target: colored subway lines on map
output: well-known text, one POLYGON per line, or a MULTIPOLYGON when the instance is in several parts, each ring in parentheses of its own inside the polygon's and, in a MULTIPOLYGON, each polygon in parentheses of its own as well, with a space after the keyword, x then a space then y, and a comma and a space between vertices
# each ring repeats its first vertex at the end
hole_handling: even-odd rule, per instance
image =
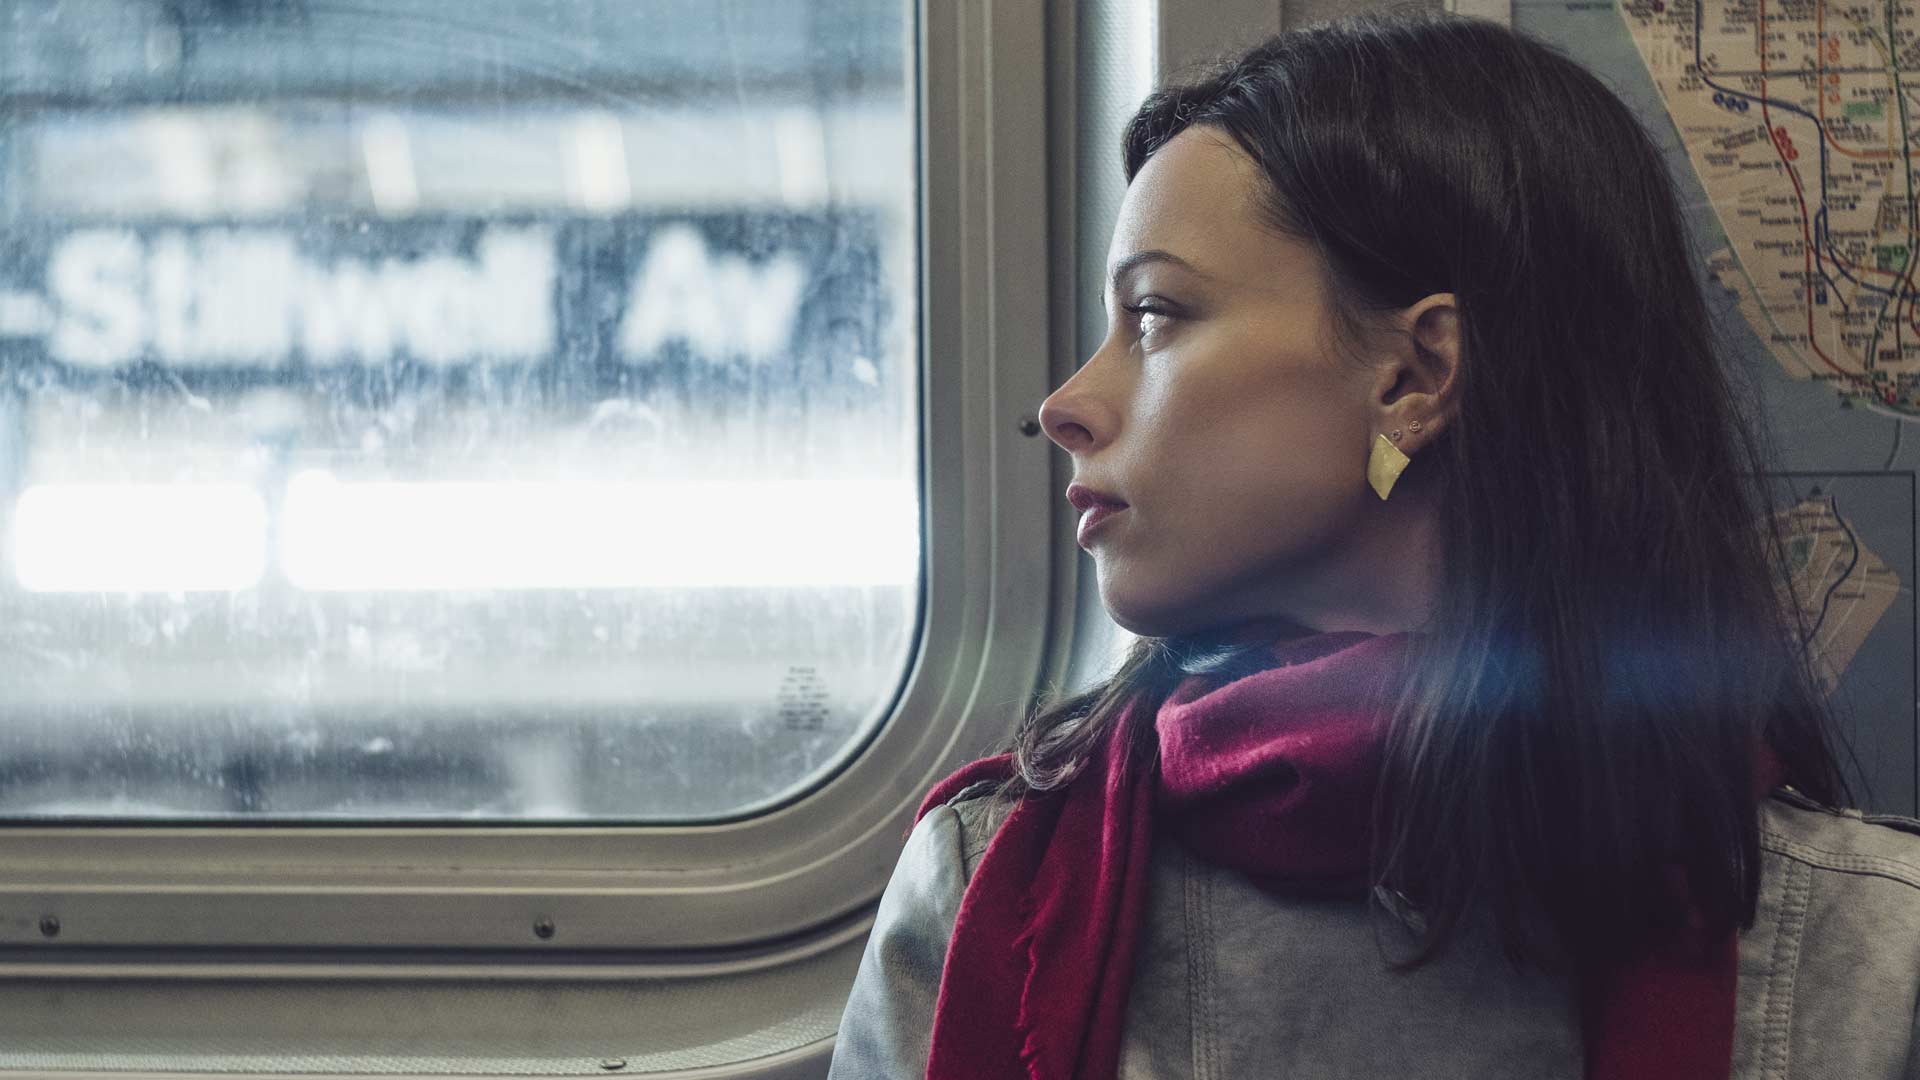
POLYGON ((1793 377, 1827 382, 1843 395, 1900 415, 1920 415, 1920 295, 1914 286, 1917 194, 1910 161, 1911 117, 1920 115, 1907 101, 1914 36, 1888 27, 1909 24, 1915 11, 1857 5, 1797 7, 1761 0, 1750 6, 1635 0, 1616 9, 1670 117, 1728 243, 1708 258, 1710 272, 1737 298, 1742 316, 1782 369, 1793 377), (1897 42, 1892 54, 1877 47, 1883 39, 1897 42))
MULTIPOLYGON (((1801 71, 1763 70, 1732 70, 1703 66, 1700 74, 1724 77, 1782 78, 1800 75, 1801 71)), ((1824 74, 1884 76, 1889 74, 1906 75, 1920 74, 1920 68, 1894 69, 1883 67, 1857 68, 1837 68, 1827 67, 1819 70, 1824 74)))

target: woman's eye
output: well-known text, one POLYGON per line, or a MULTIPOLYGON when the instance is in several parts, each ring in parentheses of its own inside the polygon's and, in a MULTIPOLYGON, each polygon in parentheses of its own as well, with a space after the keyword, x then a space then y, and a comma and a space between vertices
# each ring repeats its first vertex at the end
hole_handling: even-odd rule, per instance
POLYGON ((1144 304, 1140 305, 1124 305, 1124 309, 1138 318, 1140 336, 1144 337, 1157 330, 1164 330, 1170 321, 1172 313, 1155 306, 1144 304))

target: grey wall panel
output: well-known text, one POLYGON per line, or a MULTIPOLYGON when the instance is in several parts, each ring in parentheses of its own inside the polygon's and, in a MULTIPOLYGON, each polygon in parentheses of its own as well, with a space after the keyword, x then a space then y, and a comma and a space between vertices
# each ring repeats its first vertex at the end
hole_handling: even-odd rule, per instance
POLYGON ((1163 77, 1177 76, 1182 70, 1237 51, 1282 29, 1282 0, 1212 0, 1202 3, 1189 3, 1167 0, 1160 5, 1158 36, 1160 56, 1159 69, 1163 77))
POLYGON ((1440 10, 1443 5, 1441 0, 1331 0, 1282 0, 1284 28, 1292 29, 1365 10, 1440 10))

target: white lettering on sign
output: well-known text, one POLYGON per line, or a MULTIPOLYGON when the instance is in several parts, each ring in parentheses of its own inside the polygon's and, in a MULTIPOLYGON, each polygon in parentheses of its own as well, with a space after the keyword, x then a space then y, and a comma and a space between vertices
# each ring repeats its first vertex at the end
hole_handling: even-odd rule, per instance
POLYGON ((139 238, 128 231, 92 231, 69 234, 50 257, 47 272, 48 285, 61 312, 47 344, 55 358, 81 366, 106 367, 135 359, 143 352, 148 332, 143 298, 144 254, 139 238))
POLYGON ((335 264, 329 272, 315 272, 306 276, 301 342, 311 365, 330 366, 349 361, 385 358, 395 350, 399 317, 383 287, 380 270, 364 263, 345 261, 335 264))
MULTIPOLYGON (((417 258, 344 258, 323 262, 302 254, 291 230, 214 228, 161 230, 146 237, 125 229, 76 230, 57 241, 47 265, 48 297, 0 292, 0 335, 46 336, 48 351, 59 361, 87 368, 108 369, 150 356, 172 367, 278 367, 298 353, 313 367, 384 363, 402 354, 438 367, 484 359, 504 361, 545 360, 556 350, 556 253, 550 227, 489 228, 471 258, 439 253, 417 258)), ((626 360, 647 363, 677 341, 702 361, 766 363, 788 347, 806 289, 805 263, 790 251, 759 262, 714 251, 692 225, 672 225, 658 230, 628 284, 628 302, 616 343, 626 360)))
POLYGON ((299 260, 292 238, 283 232, 238 232, 223 229, 188 234, 173 230, 155 235, 148 244, 146 258, 149 343, 161 361, 173 367, 230 366, 283 356, 291 346, 290 315, 296 308, 295 284, 299 260))
POLYGON ((52 329, 54 315, 42 296, 31 293, 0 290, 0 338, 15 337, 42 337, 52 329))
POLYGON ((56 359, 83 367, 112 367, 152 353, 170 366, 278 366, 297 344, 314 366, 386 361, 402 350, 427 364, 446 365, 481 358, 504 360, 545 359, 554 350, 556 261, 550 229, 533 227, 487 231, 473 259, 444 254, 415 259, 341 260, 322 265, 300 256, 290 232, 264 230, 165 231, 145 243, 130 230, 87 230, 62 238, 48 262, 48 285, 58 311, 47 346, 56 359))
POLYGON ((620 349, 629 360, 651 360, 668 342, 682 342, 695 354, 718 362, 743 357, 754 363, 764 363, 779 353, 789 342, 807 278, 799 258, 784 252, 757 266, 738 255, 712 255, 701 233, 688 226, 670 226, 659 231, 634 279, 619 336, 620 349))

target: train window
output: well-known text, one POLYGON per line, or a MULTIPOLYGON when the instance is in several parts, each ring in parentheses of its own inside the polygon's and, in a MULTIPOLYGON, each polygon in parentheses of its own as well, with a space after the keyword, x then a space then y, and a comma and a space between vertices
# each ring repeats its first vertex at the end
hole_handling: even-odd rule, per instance
POLYGON ((0 817, 31 820, 710 821, 752 815, 798 795, 851 755, 893 706, 919 632, 922 577, 918 189, 912 8, 898 0, 328 2, 324 0, 14 0, 0 19, 0 637, 0 817))

